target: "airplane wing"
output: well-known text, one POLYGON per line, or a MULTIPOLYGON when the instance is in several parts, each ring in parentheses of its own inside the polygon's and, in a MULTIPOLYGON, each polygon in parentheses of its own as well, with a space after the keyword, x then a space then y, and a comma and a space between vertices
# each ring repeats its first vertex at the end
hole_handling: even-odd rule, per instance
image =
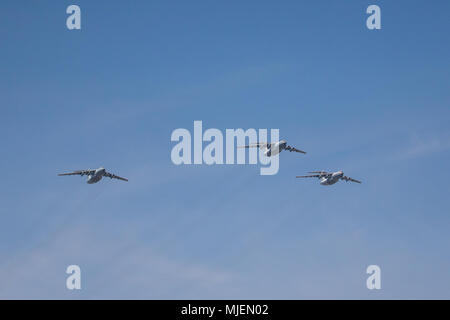
POLYGON ((94 174, 95 172, 95 170, 78 170, 76 171, 71 172, 67 173, 62 173, 57 175, 60 176, 78 175, 82 175, 81 176, 94 174))
POLYGON ((306 152, 295 148, 288 145, 289 146, 286 146, 285 150, 292 152, 297 152, 301 153, 306 154, 306 152))
POLYGON ((349 178, 351 177, 343 176, 341 179, 346 181, 350 181, 358 183, 360 183, 362 182, 355 179, 349 178))
POLYGON ((118 179, 124 181, 128 181, 128 179, 120 177, 110 173, 106 172, 105 172, 104 176, 108 177, 112 179, 115 178, 113 179, 118 179))
POLYGON ((260 142, 258 143, 253 143, 249 145, 241 146, 236 147, 238 148, 269 148, 270 144, 266 142, 260 142))
POLYGON ((325 171, 311 171, 313 172, 308 172, 314 174, 319 174, 321 178, 322 177, 328 177, 332 175, 333 174, 325 171))
POLYGON ((313 172, 308 172, 313 175, 299 176, 296 177, 298 178, 303 178, 314 177, 318 178, 327 177, 331 175, 331 173, 324 171, 311 171, 313 172))
POLYGON ((316 174, 314 175, 298 176, 295 177, 297 178, 318 178, 322 176, 320 174, 316 174))

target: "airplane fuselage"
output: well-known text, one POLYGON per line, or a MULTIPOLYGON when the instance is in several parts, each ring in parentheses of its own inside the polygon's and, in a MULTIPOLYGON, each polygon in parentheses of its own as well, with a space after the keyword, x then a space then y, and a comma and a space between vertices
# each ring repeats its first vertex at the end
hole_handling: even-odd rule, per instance
POLYGON ((268 157, 274 156, 278 154, 285 149, 287 144, 286 141, 283 140, 272 144, 270 144, 268 145, 267 149, 264 154, 268 157))
POLYGON ((102 178, 105 173, 106 172, 104 168, 98 168, 93 175, 89 175, 88 178, 87 183, 89 184, 93 184, 99 182, 102 178))
POLYGON ((339 179, 343 176, 343 172, 341 171, 339 171, 332 174, 327 177, 324 177, 320 178, 320 184, 323 185, 332 185, 339 181, 339 179))

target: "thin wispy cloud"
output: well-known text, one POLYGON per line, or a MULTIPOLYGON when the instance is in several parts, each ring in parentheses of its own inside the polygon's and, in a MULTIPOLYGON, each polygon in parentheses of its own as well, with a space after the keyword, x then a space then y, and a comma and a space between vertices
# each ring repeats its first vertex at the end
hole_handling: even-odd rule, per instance
POLYGON ((402 156, 405 158, 414 158, 428 155, 432 155, 436 153, 444 152, 450 149, 450 135, 446 134, 443 134, 439 136, 433 136, 429 137, 423 136, 417 136, 413 137, 411 143, 406 149, 402 151, 402 156))
POLYGON ((127 296, 135 298, 169 298, 181 295, 177 289, 181 286, 185 288, 181 296, 198 296, 200 292, 214 288, 218 286, 228 285, 233 276, 231 272, 223 270, 218 270, 210 266, 173 259, 163 252, 154 251, 151 244, 142 243, 129 225, 123 232, 115 233, 113 238, 108 232, 100 231, 98 226, 84 227, 66 228, 62 230, 43 246, 20 254, 7 264, 0 265, 0 295, 1 299, 22 298, 30 299, 41 298, 47 299, 56 298, 122 298, 127 296), (65 287, 65 268, 71 264, 80 265, 83 279, 81 293, 69 292, 65 287))

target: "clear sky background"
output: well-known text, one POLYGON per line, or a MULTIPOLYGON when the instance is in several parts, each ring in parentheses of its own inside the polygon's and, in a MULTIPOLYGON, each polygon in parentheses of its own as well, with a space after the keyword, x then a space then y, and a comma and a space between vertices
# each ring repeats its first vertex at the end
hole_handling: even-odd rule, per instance
POLYGON ((450 298, 450 169, 450 85, 449 1, 146 1, 0 1, 0 170, 0 298, 96 298, 181 299, 262 298, 266 299, 343 298, 379 299, 404 298, 450 298), (204 128, 279 128, 281 137, 309 154, 281 153, 279 174, 260 177, 258 165, 175 166, 170 160, 172 130, 179 128, 193 129, 193 120, 202 120, 204 128), (108 179, 89 186, 82 177, 57 177, 58 172, 100 167, 130 179, 129 183, 108 179), (310 170, 341 170, 364 184, 341 182, 328 188, 315 181, 294 178, 310 170), (66 7, 72 3, 82 7, 82 31, 69 31, 66 27, 66 7), (68 291, 65 286, 67 265, 78 264, 82 271, 82 291, 68 291), (371 3, 381 6, 382 30, 373 31, 366 29, 366 9, 371 3), (366 289, 366 267, 372 264, 381 266, 381 291, 366 289))

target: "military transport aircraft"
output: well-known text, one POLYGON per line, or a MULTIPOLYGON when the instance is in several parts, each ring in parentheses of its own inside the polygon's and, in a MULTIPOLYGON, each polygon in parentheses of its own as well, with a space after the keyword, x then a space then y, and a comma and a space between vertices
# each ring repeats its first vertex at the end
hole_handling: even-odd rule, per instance
POLYGON ((339 181, 339 180, 350 181, 358 183, 361 183, 361 181, 356 180, 346 176, 345 177, 343 171, 339 171, 330 173, 325 171, 312 171, 314 172, 308 172, 313 174, 312 175, 300 176, 295 177, 298 178, 305 178, 314 177, 319 179, 321 185, 332 185, 339 181))
POLYGON ((84 170, 80 170, 67 173, 58 174, 58 176, 78 175, 82 176, 86 175, 88 176, 87 183, 89 184, 93 184, 98 182, 104 177, 108 177, 112 179, 117 179, 125 181, 128 181, 128 179, 117 176, 106 171, 105 168, 101 167, 101 168, 90 170, 92 169, 84 170))
POLYGON ((238 146, 238 148, 259 148, 264 152, 265 156, 269 157, 278 154, 282 151, 284 150, 292 152, 296 152, 306 154, 306 152, 287 145, 287 142, 284 140, 280 140, 280 141, 272 143, 263 142, 255 143, 249 145, 243 146, 238 146))

